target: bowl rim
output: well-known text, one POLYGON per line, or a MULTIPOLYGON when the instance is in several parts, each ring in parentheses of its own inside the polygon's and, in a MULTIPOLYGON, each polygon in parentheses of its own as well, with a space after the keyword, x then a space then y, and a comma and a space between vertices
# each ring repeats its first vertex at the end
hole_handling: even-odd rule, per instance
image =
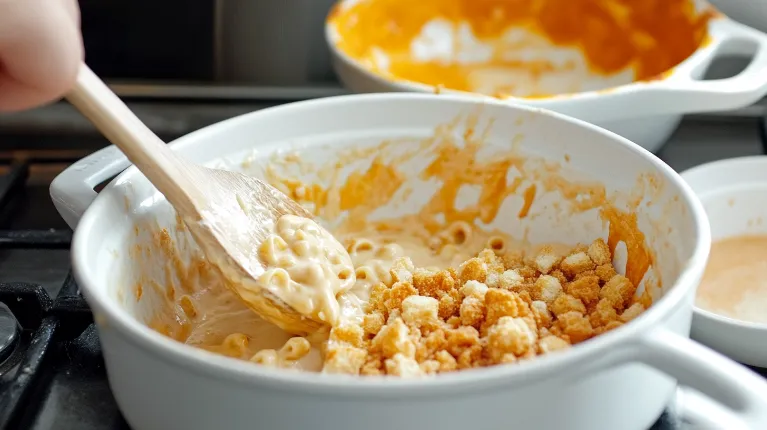
POLYGON ((685 298, 696 286, 705 266, 710 246, 710 229, 702 206, 689 187, 674 170, 647 150, 614 133, 577 119, 543 109, 506 102, 454 96, 413 93, 380 93, 374 94, 346 95, 291 103, 244 114, 203 128, 173 141, 170 145, 176 149, 206 145, 211 138, 227 130, 237 129, 243 124, 286 117, 295 111, 327 110, 350 103, 366 103, 377 104, 394 101, 407 105, 411 110, 416 103, 453 103, 475 108, 479 105, 493 105, 501 109, 551 117, 557 121, 570 123, 604 136, 633 154, 650 162, 659 173, 679 190, 680 199, 686 203, 695 227, 695 242, 691 257, 683 263, 677 280, 653 306, 631 322, 560 353, 553 353, 513 366, 493 366, 425 378, 408 379, 387 377, 367 377, 278 370, 219 355, 172 340, 148 327, 129 314, 99 283, 88 257, 89 236, 98 230, 104 219, 100 215, 113 198, 123 195, 117 184, 132 180, 146 180, 135 166, 130 166, 102 190, 81 218, 73 237, 71 258, 75 277, 94 314, 99 330, 108 327, 127 342, 162 361, 168 361, 193 373, 225 380, 244 387, 264 386, 274 390, 321 394, 353 398, 360 395, 381 398, 401 398, 428 395, 432 397, 461 395, 469 391, 507 388, 510 382, 519 387, 556 375, 574 378, 572 366, 588 367, 608 350, 619 354, 636 345, 636 339, 643 336, 681 306, 685 306, 685 298))
POLYGON ((510 102, 522 102, 532 105, 539 104, 549 106, 549 103, 584 100, 593 98, 608 93, 631 91, 649 82, 666 80, 674 75, 674 70, 687 64, 691 58, 707 47, 712 36, 711 29, 711 22, 715 20, 729 20, 719 10, 707 1, 707 7, 715 13, 707 24, 707 35, 690 55, 678 64, 663 72, 657 79, 637 80, 624 84, 601 89, 568 93, 555 94, 543 97, 535 97, 531 98, 511 96, 501 98, 484 94, 447 88, 441 88, 420 82, 404 79, 391 79, 370 70, 345 52, 339 49, 334 41, 334 30, 329 19, 344 3, 361 1, 359 0, 336 0, 326 16, 324 24, 324 32, 325 42, 333 56, 359 73, 381 85, 391 86, 398 91, 410 91, 443 94, 461 95, 483 99, 487 98, 510 102))
POLYGON ((693 310, 694 314, 702 318, 707 320, 707 322, 727 327, 733 330, 737 330, 741 331, 746 330, 764 332, 767 334, 767 323, 762 323, 747 321, 719 314, 701 307, 694 305, 693 310))
MULTIPOLYGON (((767 155, 749 155, 712 161, 695 166, 680 172, 680 176, 686 182, 691 175, 709 175, 713 172, 723 169, 731 168, 735 166, 763 166, 767 173, 767 155)), ((709 323, 725 326, 732 330, 755 330, 767 332, 767 323, 753 322, 723 315, 701 307, 694 303, 693 308, 694 314, 704 319, 709 323)), ((744 183, 743 181, 731 181, 729 176, 720 176, 721 180, 714 186, 702 192, 698 193, 691 187, 696 196, 702 203, 704 197, 724 190, 732 190, 742 188, 754 188, 755 184, 767 188, 767 174, 765 174, 764 181, 744 183)), ((718 198, 727 198, 723 195, 718 198)))

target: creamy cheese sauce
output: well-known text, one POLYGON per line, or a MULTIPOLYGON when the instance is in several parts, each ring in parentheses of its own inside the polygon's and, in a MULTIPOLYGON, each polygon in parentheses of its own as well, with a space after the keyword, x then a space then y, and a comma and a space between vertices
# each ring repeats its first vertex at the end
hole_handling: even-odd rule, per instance
MULTIPOLYGON (((380 282, 392 283, 390 270, 395 260, 408 256, 417 267, 445 268, 459 264, 486 248, 502 250, 522 246, 501 234, 477 229, 464 222, 455 222, 434 236, 412 219, 405 218, 394 224, 366 228, 358 231, 333 232, 336 237, 325 237, 314 221, 294 216, 283 217, 276 223, 275 234, 258 250, 269 265, 264 275, 256 281, 296 309, 314 315, 327 315, 327 321, 341 324, 346 321, 359 323, 364 315, 363 308, 372 287, 380 282), (337 274, 347 269, 354 274, 341 280, 337 274), (336 249, 332 244, 337 242, 335 238, 347 248, 336 249), (275 274, 287 277, 280 283, 274 281, 275 274)), ((237 296, 224 286, 219 274, 204 260, 192 261, 194 276, 184 276, 181 289, 190 293, 179 297, 149 323, 152 328, 181 342, 224 355, 279 367, 313 371, 322 370, 322 348, 327 339, 327 331, 321 331, 306 338, 310 347, 304 355, 295 352, 298 337, 294 337, 258 316, 237 296)))
POLYGON ((313 220, 293 215, 284 215, 277 220, 274 231, 259 247, 259 256, 265 268, 265 272, 257 279, 258 287, 265 289, 301 314, 330 325, 337 325, 341 312, 336 296, 350 290, 355 280, 355 274, 351 259, 335 238, 313 220))

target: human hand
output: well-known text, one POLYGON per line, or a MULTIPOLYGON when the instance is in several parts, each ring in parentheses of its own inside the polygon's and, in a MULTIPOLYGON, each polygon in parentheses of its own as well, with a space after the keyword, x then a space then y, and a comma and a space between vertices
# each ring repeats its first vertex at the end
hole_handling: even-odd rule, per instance
POLYGON ((80 15, 77 0, 0 0, 0 111, 15 111, 35 107, 56 100, 69 90, 75 79, 84 54, 80 29, 80 15))

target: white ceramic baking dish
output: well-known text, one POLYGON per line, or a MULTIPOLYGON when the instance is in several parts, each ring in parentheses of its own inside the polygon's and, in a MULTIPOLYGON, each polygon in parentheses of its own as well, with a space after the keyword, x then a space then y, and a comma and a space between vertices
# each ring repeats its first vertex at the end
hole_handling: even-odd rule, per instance
MULTIPOLYGON (((172 148, 195 162, 220 165, 222 157, 235 168, 253 169, 277 151, 300 148, 300 159, 320 165, 335 162, 342 151, 389 142, 389 150, 405 150, 434 134, 437 127, 453 122, 455 136, 464 136, 469 127, 483 132, 485 157, 515 151, 560 164, 564 178, 602 182, 618 206, 637 201, 637 180, 645 180, 647 195, 636 216, 656 257, 655 275, 662 277, 664 286, 650 309, 630 323, 562 353, 545 356, 520 364, 465 371, 421 380, 347 377, 277 370, 221 356, 170 340, 143 324, 147 300, 136 301, 130 279, 162 262, 157 256, 140 266, 130 257, 137 225, 152 224, 175 231, 176 220, 167 202, 133 166, 123 172, 97 195, 92 188, 129 165, 117 149, 110 146, 72 165, 52 182, 51 194, 57 209, 75 231, 72 252, 74 275, 94 313, 112 391, 128 423, 137 430, 198 429, 425 429, 527 429, 646 430, 673 397, 675 379, 710 396, 713 407, 730 410, 723 428, 767 428, 767 384, 751 371, 688 339, 695 290, 704 269, 710 245, 709 225, 700 203, 674 171, 646 150, 598 127, 546 111, 462 97, 408 94, 380 94, 337 97, 292 104, 247 114, 197 131, 172 143, 172 148)), ((558 210, 568 206, 558 193, 540 193, 526 218, 517 220, 518 195, 502 207, 497 226, 520 236, 527 230, 534 241, 586 242, 607 234, 597 210, 563 218, 558 210)), ((428 183, 418 182, 419 169, 410 167, 401 171, 414 186, 413 198, 396 210, 406 213, 419 209, 429 191, 428 183)), ((308 169, 300 178, 317 180, 308 169)), ((161 271, 154 280, 165 282, 161 271)))
MULTIPOLYGON (((767 95, 767 35, 731 20, 721 14, 708 22, 708 38, 691 56, 658 79, 636 82, 628 75, 609 77, 580 76, 578 71, 547 78, 545 71, 540 74, 556 87, 566 80, 584 81, 581 92, 541 98, 507 98, 515 102, 553 110, 603 127, 629 139, 653 152, 659 150, 678 126, 683 114, 730 110, 752 104, 767 95), (702 80, 707 69, 715 58, 728 55, 753 57, 748 66, 736 76, 715 80, 702 80)), ((330 18, 326 23, 326 35, 333 58, 334 68, 342 83, 351 91, 360 93, 401 91, 455 93, 459 92, 410 81, 392 79, 376 73, 338 48, 338 34, 330 18)), ((430 41, 419 44, 419 55, 429 59, 440 55, 446 43, 450 46, 447 33, 430 34, 430 41)), ((460 44, 456 42, 456 46, 464 46, 462 53, 467 58, 482 56, 483 47, 478 44, 460 44)), ((555 63, 561 62, 562 53, 554 49, 545 48, 534 55, 555 63)), ((341 0, 336 7, 343 8, 359 2, 377 0, 341 0)), ((710 7, 705 1, 695 0, 698 9, 710 7)))

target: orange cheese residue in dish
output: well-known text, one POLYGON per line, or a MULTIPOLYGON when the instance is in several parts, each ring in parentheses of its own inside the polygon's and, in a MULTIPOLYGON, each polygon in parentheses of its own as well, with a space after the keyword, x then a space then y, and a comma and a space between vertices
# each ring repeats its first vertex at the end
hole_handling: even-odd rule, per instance
POLYGON ((374 159, 370 167, 364 173, 354 172, 349 176, 342 187, 339 192, 340 198, 340 209, 344 211, 352 210, 361 206, 361 202, 365 201, 366 205, 374 208, 383 206, 390 201, 394 194, 403 183, 403 175, 392 167, 384 164, 378 159, 374 159))
POLYGON ((458 133, 458 120, 437 129, 433 137, 397 146, 394 142, 340 152, 334 162, 316 166, 303 165, 291 155, 276 157, 265 170, 266 180, 315 212, 320 221, 342 220, 328 228, 345 245, 354 266, 355 281, 350 290, 338 296, 342 314, 349 302, 361 303, 362 313, 345 314, 331 330, 303 338, 287 334, 258 317, 225 288, 201 255, 185 261, 171 243, 186 232, 181 224, 154 233, 150 244, 133 256, 145 262, 164 260, 163 275, 138 279, 136 286, 147 290, 136 301, 161 300, 147 324, 170 338, 214 352, 268 366, 334 373, 376 375, 417 376, 515 362, 574 345, 631 321, 653 303, 650 293, 637 294, 639 284, 655 261, 632 211, 642 200, 632 195, 626 211, 617 208, 601 183, 568 180, 558 164, 506 149, 486 157, 482 152, 491 122, 484 130, 468 115, 466 132, 458 133), (542 208, 535 202, 553 191, 562 197, 557 211, 566 217, 595 209, 608 228, 608 237, 577 245, 552 244, 533 246, 525 237, 515 237, 490 225, 501 213, 509 213, 501 229, 542 216, 542 208), (387 218, 369 219, 374 211, 407 198, 408 187, 419 181, 437 186, 432 194, 419 202, 420 210, 387 218), (625 277, 612 264, 619 242, 625 243, 628 256, 625 277), (296 180, 289 170, 314 171, 320 183, 296 180), (467 205, 460 192, 465 185, 476 190, 477 199, 467 205), (512 197, 520 206, 507 212, 501 206, 512 197), (427 161, 418 169, 407 163, 413 160, 427 161), (344 167, 347 172, 343 177, 337 172, 344 167))
MULTIPOLYGON (((327 186, 299 181, 281 175, 278 169, 267 169, 266 176, 270 183, 303 205, 311 207, 319 218, 334 219, 340 211, 351 210, 356 214, 332 232, 342 235, 365 230, 378 231, 402 230, 403 225, 416 225, 423 229, 422 235, 436 235, 453 225, 460 223, 471 226, 492 223, 509 197, 518 195, 523 199, 517 219, 536 216, 531 212, 537 195, 553 191, 562 195, 564 216, 600 209, 600 219, 609 225, 607 241, 611 254, 615 252, 618 243, 625 243, 627 252, 626 275, 637 287, 654 262, 654 258, 638 225, 635 211, 645 196, 657 193, 660 188, 657 178, 648 174, 640 175, 626 211, 616 207, 608 196, 603 184, 586 181, 570 181, 562 175, 560 165, 513 151, 487 158, 480 156, 493 121, 480 128, 473 114, 438 127, 433 137, 427 138, 407 152, 387 161, 376 155, 368 167, 351 173, 344 181, 327 186), (373 211, 392 202, 399 191, 408 186, 403 179, 408 176, 399 166, 417 156, 433 160, 417 175, 421 181, 436 181, 440 185, 417 213, 403 218, 370 222, 366 219, 373 211), (475 204, 459 206, 459 194, 462 188, 466 186, 479 188, 479 196, 475 204), (454 137, 461 119, 469 125, 458 140, 454 137), (521 173, 512 177, 508 175, 512 169, 521 173), (338 195, 328 199, 330 192, 338 195)), ((387 154, 393 142, 385 142, 376 147, 353 151, 340 157, 341 162, 324 168, 318 176, 336 178, 339 169, 371 154, 387 154)), ((296 163, 291 156, 288 161, 296 163)))
MULTIPOLYGON (((417 1, 395 0, 363 0, 339 5, 329 15, 329 22, 338 34, 337 47, 343 52, 379 72, 401 79, 463 91, 477 91, 472 76, 480 73, 486 76, 516 69, 524 69, 528 76, 539 77, 554 72, 573 72, 574 63, 509 55, 509 52, 540 48, 539 44, 508 35, 509 29, 519 29, 542 36, 551 45, 579 49, 591 71, 603 75, 612 75, 628 69, 633 70, 635 80, 651 79, 670 69, 691 55, 705 39, 708 21, 715 15, 715 10, 698 11, 692 0, 425 0, 417 1), (473 60, 422 59, 413 53, 413 40, 424 37, 425 25, 444 22, 456 36, 465 31, 466 24, 477 40, 490 46, 490 50, 467 46, 460 38, 453 40, 452 52, 475 52, 473 60), (388 58, 386 67, 375 66, 376 51, 385 53, 388 58)), ((433 35, 431 51, 443 51, 451 47, 442 47, 433 35)), ((497 95, 514 93, 514 87, 507 90, 496 88, 497 95)), ((526 94, 530 97, 540 97, 546 94, 526 94)))
POLYGON ((618 242, 622 242, 626 245, 628 257, 628 261, 626 269, 626 276, 631 280, 634 285, 638 285, 653 262, 651 254, 646 244, 644 235, 638 227, 636 214, 620 212, 613 207, 605 207, 602 211, 602 215, 609 223, 608 245, 611 251, 614 255, 618 242))

